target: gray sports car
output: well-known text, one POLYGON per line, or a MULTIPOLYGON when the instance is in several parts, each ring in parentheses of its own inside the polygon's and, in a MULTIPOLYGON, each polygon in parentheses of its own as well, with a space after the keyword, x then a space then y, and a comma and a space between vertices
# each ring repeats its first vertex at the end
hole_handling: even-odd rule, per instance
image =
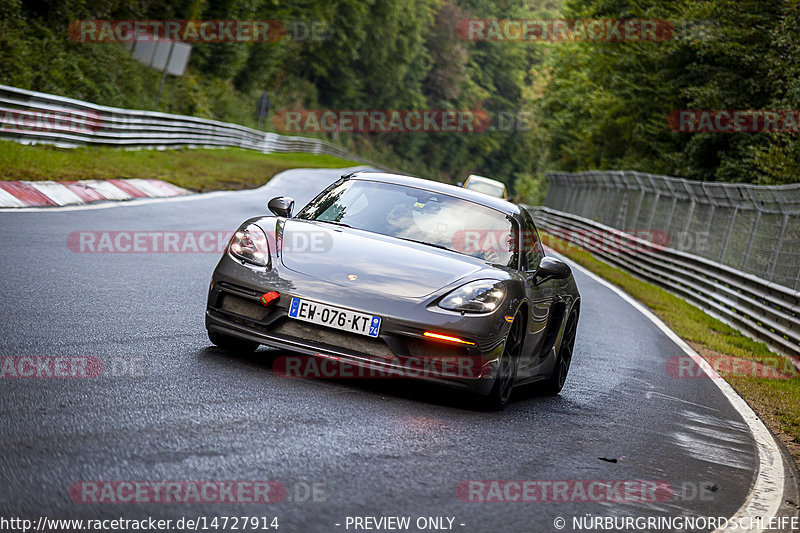
POLYGON ((571 362, 580 310, 580 296, 569 267, 557 258, 545 256, 534 222, 527 209, 503 200, 442 183, 393 174, 361 172, 345 175, 322 192, 298 213, 293 215, 294 200, 282 196, 267 202, 272 215, 253 218, 241 224, 212 275, 205 320, 210 340, 222 349, 251 352, 261 344, 284 349, 307 358, 332 360, 349 368, 367 369, 375 376, 412 377, 466 389, 485 397, 488 407, 501 409, 508 401, 515 386, 535 382, 544 394, 559 394, 564 384, 571 362))

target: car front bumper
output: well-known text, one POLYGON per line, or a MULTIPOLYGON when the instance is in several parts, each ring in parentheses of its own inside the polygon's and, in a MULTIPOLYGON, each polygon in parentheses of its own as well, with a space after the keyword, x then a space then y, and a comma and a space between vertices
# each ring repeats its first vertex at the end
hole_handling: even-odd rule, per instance
POLYGON ((306 356, 334 360, 369 371, 354 373, 359 377, 407 377, 467 390, 479 394, 488 394, 494 383, 508 325, 500 313, 487 316, 470 316, 431 309, 426 299, 412 300, 361 294, 356 290, 345 288, 337 289, 335 302, 329 287, 318 280, 293 272, 287 272, 284 278, 277 269, 258 271, 225 256, 215 271, 209 291, 205 322, 208 330, 282 349, 306 356), (288 311, 292 296, 382 317, 381 329, 377 339, 289 318, 288 311), (460 344, 429 339, 422 334, 428 330, 461 338, 471 344, 460 344), (275 290, 281 297, 265 307, 258 301, 262 293, 275 290))

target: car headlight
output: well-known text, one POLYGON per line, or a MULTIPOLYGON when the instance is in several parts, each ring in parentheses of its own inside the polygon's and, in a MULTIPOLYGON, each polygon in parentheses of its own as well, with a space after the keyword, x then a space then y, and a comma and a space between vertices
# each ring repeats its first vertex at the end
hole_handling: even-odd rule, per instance
POLYGON ((266 235, 263 230, 254 224, 249 224, 238 229, 231 240, 229 248, 230 253, 235 257, 245 262, 264 267, 269 266, 270 262, 270 257, 268 244, 266 235))
POLYGON ((445 309, 464 312, 481 313, 487 313, 496 310, 505 297, 506 290, 502 282, 491 280, 480 280, 471 282, 456 289, 443 298, 438 305, 445 309))

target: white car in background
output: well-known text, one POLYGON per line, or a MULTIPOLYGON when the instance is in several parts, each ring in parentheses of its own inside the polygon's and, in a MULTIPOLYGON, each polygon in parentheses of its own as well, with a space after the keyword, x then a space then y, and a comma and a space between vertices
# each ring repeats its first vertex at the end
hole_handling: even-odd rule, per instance
POLYGON ((506 200, 508 200, 508 194, 505 184, 499 181, 473 174, 469 176, 463 184, 463 188, 486 194, 506 200))

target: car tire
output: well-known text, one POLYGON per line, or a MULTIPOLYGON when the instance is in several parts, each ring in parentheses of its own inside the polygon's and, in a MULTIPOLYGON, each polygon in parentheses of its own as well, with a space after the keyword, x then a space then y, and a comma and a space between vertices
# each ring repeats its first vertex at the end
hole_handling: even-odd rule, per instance
POLYGON ((503 409, 510 399, 516 377, 518 361, 524 336, 524 326, 523 321, 518 313, 514 318, 507 334, 494 384, 486 399, 486 405, 489 410, 498 411, 503 409))
POLYGON ((557 356, 555 366, 551 375, 543 384, 541 392, 547 396, 554 396, 559 394, 564 386, 570 366, 574 349, 579 313, 579 309, 574 308, 569 315, 557 356))
POLYGON ((259 347, 259 343, 241 339, 219 332, 208 330, 208 335, 209 339, 213 344, 222 349, 234 353, 252 353, 259 347))

